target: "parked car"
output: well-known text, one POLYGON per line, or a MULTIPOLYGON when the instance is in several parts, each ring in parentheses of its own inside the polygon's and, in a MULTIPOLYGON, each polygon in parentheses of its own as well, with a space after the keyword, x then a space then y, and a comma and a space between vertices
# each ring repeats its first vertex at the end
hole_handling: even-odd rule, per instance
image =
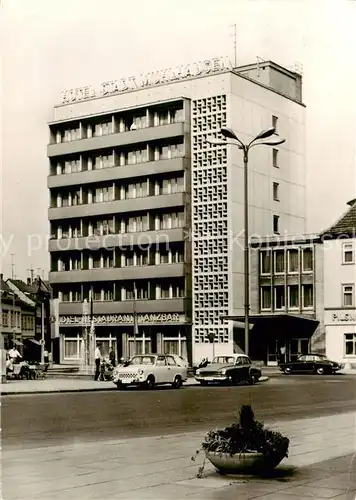
POLYGON ((253 365, 249 357, 243 354, 236 354, 228 356, 216 356, 209 365, 204 368, 197 369, 195 375, 196 380, 202 385, 206 385, 211 382, 216 383, 225 383, 236 384, 246 382, 253 384, 257 382, 261 376, 261 370, 257 367, 253 365))
POLYGON ((177 365, 180 366, 187 368, 189 367, 189 365, 188 361, 181 356, 174 354, 166 354, 168 357, 168 355, 173 357, 175 360, 177 365))
POLYGON ((279 365, 281 371, 288 375, 292 373, 314 373, 320 375, 327 374, 331 374, 344 368, 344 365, 338 363, 330 360, 324 355, 318 354, 304 354, 306 355, 301 355, 293 362, 282 363, 279 365))
POLYGON ((112 379, 119 389, 132 385, 139 386, 151 389, 158 385, 167 384, 171 384, 173 388, 179 389, 187 379, 187 368, 183 366, 179 366, 176 362, 175 358, 171 355, 152 354, 138 355, 134 356, 127 362, 123 365, 119 365, 113 370, 112 379))

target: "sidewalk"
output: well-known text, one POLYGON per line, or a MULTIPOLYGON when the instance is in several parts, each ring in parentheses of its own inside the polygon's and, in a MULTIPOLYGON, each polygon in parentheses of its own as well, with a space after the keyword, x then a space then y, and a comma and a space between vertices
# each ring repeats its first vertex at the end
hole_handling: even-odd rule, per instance
POLYGON ((326 498, 354 500, 356 491, 356 460, 352 461, 352 455, 355 451, 356 413, 352 412, 339 415, 277 423, 270 426, 290 437, 290 456, 277 468, 275 477, 263 478, 247 476, 221 476, 207 463, 202 480, 195 477, 202 459, 198 457, 195 463, 190 460, 202 440, 205 431, 169 436, 148 437, 81 444, 79 435, 77 442, 67 445, 33 449, 9 450, 3 447, 2 464, 3 498, 7 500, 99 500, 149 499, 166 500, 188 498, 194 500, 247 500, 251 499, 270 500, 293 500, 311 498, 317 499, 326 498), (345 496, 348 487, 354 490, 345 496), (354 473, 348 472, 351 465, 354 473))
MULTIPOLYGON (((111 390, 117 391, 117 389, 114 383, 109 381, 104 382, 88 379, 68 378, 59 379, 53 378, 34 380, 8 380, 6 383, 0 384, 0 390, 2 395, 20 394, 39 393, 72 392, 112 391, 111 390)), ((187 382, 184 383, 184 387, 195 386, 200 384, 193 378, 188 378, 187 382)), ((260 381, 263 382, 269 379, 267 377, 261 377, 260 381)))

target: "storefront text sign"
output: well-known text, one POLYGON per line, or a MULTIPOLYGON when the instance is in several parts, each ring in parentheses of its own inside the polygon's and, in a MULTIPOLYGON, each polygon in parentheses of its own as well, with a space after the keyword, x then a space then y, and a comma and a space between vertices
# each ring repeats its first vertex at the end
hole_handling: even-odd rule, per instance
POLYGON ((194 63, 152 72, 142 74, 138 77, 133 76, 110 81, 102 82, 98 89, 91 86, 87 86, 69 89, 64 90, 61 95, 61 103, 66 104, 85 100, 97 97, 107 96, 117 94, 124 92, 181 80, 191 77, 202 76, 224 71, 232 68, 230 61, 227 57, 219 57, 194 63))
POLYGON ((335 324, 356 323, 356 310, 353 310, 349 312, 345 311, 338 310, 334 311, 326 311, 325 316, 325 324, 330 324, 328 325, 335 324))
MULTIPOLYGON (((185 323, 185 316, 177 313, 168 314, 162 313, 155 314, 138 314, 137 318, 139 324, 174 323, 185 323)), ((94 315, 94 324, 99 325, 117 325, 134 324, 134 318, 132 314, 119 314, 117 315, 94 315)), ((87 316, 60 316, 59 320, 60 326, 80 325, 78 326, 88 325, 91 319, 87 316)))

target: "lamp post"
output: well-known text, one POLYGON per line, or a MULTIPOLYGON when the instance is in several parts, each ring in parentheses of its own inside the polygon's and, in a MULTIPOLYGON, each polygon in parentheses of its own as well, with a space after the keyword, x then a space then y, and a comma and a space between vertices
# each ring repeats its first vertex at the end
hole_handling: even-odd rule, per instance
POLYGON ((243 151, 244 171, 244 319, 245 341, 245 354, 248 355, 249 351, 249 311, 250 307, 249 298, 249 235, 248 190, 248 170, 249 150, 254 146, 262 145, 273 146, 279 145, 285 142, 285 139, 277 139, 273 141, 264 141, 275 133, 275 128, 273 127, 263 130, 253 139, 249 143, 245 144, 241 141, 232 129, 225 127, 220 129, 221 135, 226 139, 232 140, 234 142, 227 142, 227 140, 221 140, 213 138, 207 139, 207 142, 213 145, 224 145, 231 144, 236 146, 243 151))

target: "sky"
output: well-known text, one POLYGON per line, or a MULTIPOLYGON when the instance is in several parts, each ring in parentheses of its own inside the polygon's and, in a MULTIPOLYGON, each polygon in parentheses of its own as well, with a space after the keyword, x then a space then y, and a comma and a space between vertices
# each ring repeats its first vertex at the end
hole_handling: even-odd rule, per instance
POLYGON ((2 214, 0 229, 2 250, 1 267, 5 276, 11 276, 13 261, 16 276, 23 279, 29 275, 29 268, 47 276, 49 261, 47 246, 49 227, 47 218, 49 201, 47 186, 48 164, 46 149, 49 138, 47 122, 53 118, 53 105, 60 103, 60 90, 138 74, 218 56, 228 56, 234 60, 232 25, 236 24, 237 64, 256 62, 257 57, 274 61, 292 70, 297 62, 303 73, 303 99, 306 104, 307 200, 308 233, 317 232, 330 226, 347 209, 346 202, 356 196, 356 100, 354 96, 356 85, 356 0, 137 0, 130 2, 116 0, 1 0, 1 35, 2 58, 1 73, 1 178, 0 182, 2 214))

